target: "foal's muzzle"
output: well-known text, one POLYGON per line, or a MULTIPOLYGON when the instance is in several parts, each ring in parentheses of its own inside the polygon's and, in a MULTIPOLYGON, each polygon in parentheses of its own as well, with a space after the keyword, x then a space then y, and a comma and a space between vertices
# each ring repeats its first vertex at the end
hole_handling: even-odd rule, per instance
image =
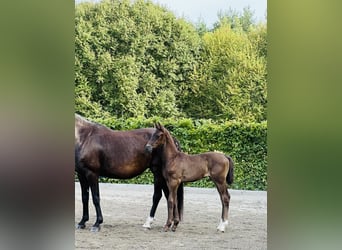
POLYGON ((145 149, 146 152, 151 153, 153 149, 152 145, 148 144, 146 144, 145 149))

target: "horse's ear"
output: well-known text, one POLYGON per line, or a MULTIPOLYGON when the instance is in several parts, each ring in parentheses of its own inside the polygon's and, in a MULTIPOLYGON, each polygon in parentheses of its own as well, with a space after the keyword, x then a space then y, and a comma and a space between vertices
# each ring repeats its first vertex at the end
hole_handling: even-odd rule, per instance
POLYGON ((156 129, 160 129, 161 127, 159 122, 157 122, 156 124, 155 122, 155 127, 156 129))

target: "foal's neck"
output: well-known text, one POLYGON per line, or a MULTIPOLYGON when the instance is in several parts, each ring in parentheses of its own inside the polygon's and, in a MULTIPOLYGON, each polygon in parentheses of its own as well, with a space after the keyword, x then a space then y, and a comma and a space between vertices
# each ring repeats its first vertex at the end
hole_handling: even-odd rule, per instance
POLYGON ((164 154, 165 160, 169 159, 169 158, 173 157, 179 152, 174 142, 169 133, 167 133, 166 136, 166 141, 164 145, 164 154))

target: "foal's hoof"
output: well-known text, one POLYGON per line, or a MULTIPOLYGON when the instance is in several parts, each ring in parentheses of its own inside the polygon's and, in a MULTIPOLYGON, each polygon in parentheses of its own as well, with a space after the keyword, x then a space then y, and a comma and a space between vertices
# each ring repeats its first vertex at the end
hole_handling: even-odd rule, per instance
POLYGON ((92 226, 90 230, 92 232, 99 232, 100 230, 100 226, 92 226))
POLYGON ((172 231, 175 232, 177 228, 177 226, 173 225, 171 228, 172 231))
POLYGON ((170 227, 170 226, 165 225, 163 228, 164 233, 165 232, 168 232, 170 227))
POLYGON ((85 224, 77 224, 76 227, 76 229, 85 229, 86 225, 85 227, 85 224))

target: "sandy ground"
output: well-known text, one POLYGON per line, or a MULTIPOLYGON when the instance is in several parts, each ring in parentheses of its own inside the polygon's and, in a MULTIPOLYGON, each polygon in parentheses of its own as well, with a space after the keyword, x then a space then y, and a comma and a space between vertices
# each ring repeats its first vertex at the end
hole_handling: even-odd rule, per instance
MULTIPOLYGON (((95 211, 90 197, 90 219, 85 230, 75 229, 75 249, 82 249, 210 249, 267 249, 267 191, 251 191, 229 190, 231 197, 229 213, 229 223, 225 233, 217 232, 216 227, 218 226, 221 212, 221 203, 216 189, 184 187, 184 219, 179 225, 176 232, 163 232, 162 228, 166 221, 167 215, 167 205, 164 196, 160 202, 156 214, 156 220, 152 225, 152 230, 144 229, 142 226, 149 213, 152 203, 153 185, 107 184, 101 183, 100 188, 101 204, 104 220, 100 232, 95 233, 88 230, 95 221, 95 211)), ((82 212, 81 192, 79 183, 75 183, 75 226, 81 218, 82 212)))

